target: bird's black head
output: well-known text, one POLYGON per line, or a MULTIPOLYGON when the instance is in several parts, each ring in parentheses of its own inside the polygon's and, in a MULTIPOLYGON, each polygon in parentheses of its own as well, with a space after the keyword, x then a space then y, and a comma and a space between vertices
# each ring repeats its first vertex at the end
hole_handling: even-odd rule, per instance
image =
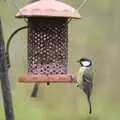
POLYGON ((88 58, 84 57, 80 59, 81 60, 76 61, 82 65, 80 66, 89 67, 92 65, 92 60, 88 58))

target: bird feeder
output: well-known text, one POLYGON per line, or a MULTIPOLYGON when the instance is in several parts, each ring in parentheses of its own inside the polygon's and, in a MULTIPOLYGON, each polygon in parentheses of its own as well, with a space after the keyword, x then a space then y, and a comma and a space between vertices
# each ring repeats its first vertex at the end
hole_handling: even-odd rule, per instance
POLYGON ((27 18, 28 20, 28 39, 27 44, 28 50, 27 48, 28 54, 28 73, 22 75, 19 79, 20 82, 33 82, 42 83, 53 82, 57 83, 58 82, 72 82, 73 80, 73 75, 67 73, 68 59, 68 20, 73 18, 78 19, 81 17, 78 11, 76 10, 72 7, 62 2, 55 0, 41 0, 36 2, 27 5, 23 8, 19 10, 16 16, 18 18, 27 18))

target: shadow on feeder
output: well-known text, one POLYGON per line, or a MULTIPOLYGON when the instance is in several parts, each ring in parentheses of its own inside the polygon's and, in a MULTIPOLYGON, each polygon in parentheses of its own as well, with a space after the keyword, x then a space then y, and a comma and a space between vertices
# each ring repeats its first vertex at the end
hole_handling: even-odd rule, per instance
MULTIPOLYGON (((19 10, 16 16, 18 18, 27 18, 28 20, 28 25, 20 28, 20 30, 24 29, 24 28, 28 28, 28 38, 27 42, 28 50, 28 73, 25 74, 19 77, 19 82, 30 83, 36 83, 33 89, 32 95, 30 96, 35 97, 37 96, 38 87, 38 83, 47 83, 48 86, 51 83, 70 83, 75 82, 75 75, 69 74, 67 73, 68 61, 68 27, 69 19, 73 19, 71 18, 77 19, 81 18, 81 17, 78 11, 72 7, 62 2, 55 0, 41 0, 27 5, 23 8, 19 10)), ((14 32, 11 38, 19 31, 19 29, 14 32)), ((7 45, 9 46, 10 41, 7 45)), ((9 55, 8 52, 8 57, 9 59, 9 55)))

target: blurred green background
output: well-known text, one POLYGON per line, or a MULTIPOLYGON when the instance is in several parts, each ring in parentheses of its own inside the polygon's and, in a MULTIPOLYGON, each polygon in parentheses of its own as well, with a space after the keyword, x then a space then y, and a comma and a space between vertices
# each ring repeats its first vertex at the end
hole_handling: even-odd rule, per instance
MULTIPOLYGON (((12 67, 9 72, 9 73, 13 96, 13 100, 15 115, 16 120, 79 120, 120 120, 120 80, 119 76, 120 72, 120 27, 120 14, 119 16, 120 0, 88 0, 87 4, 82 8, 80 12, 83 18, 79 20, 73 20, 69 25, 69 72, 77 74, 76 73, 79 67, 79 66, 76 62, 79 58, 85 56, 89 56, 94 62, 93 66, 94 72, 94 90, 92 98, 93 99, 92 103, 93 107, 93 114, 91 115, 88 114, 88 105, 84 94, 80 90, 76 88, 74 84, 52 84, 49 86, 42 84, 40 86, 39 94, 37 98, 30 98, 31 93, 33 84, 24 84, 18 83, 17 79, 19 76, 27 71, 26 48, 27 31, 25 30, 21 32, 15 36, 10 47, 10 54, 12 67)), ((30 1, 28 0, 0 0, 0 15, 2 19, 5 43, 13 31, 19 27, 25 24, 22 19, 16 19, 15 15, 18 9, 22 7, 30 1)), ((65 0, 66 3, 68 3, 74 7, 77 8, 82 1, 83 0, 65 0)), ((2 96, 0 93, 0 120, 4 120, 4 112, 2 100, 2 96)))

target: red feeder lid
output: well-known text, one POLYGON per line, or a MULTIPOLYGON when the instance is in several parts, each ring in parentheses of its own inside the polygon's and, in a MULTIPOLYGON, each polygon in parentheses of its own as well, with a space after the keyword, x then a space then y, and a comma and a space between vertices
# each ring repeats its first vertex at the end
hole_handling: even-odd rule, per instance
POLYGON ((59 17, 74 18, 81 18, 81 17, 78 11, 74 8, 69 5, 64 3, 60 1, 52 0, 42 0, 35 2, 25 6, 25 7, 20 9, 17 14, 16 17, 22 18, 25 17, 36 17, 40 16, 51 17, 59 17))

